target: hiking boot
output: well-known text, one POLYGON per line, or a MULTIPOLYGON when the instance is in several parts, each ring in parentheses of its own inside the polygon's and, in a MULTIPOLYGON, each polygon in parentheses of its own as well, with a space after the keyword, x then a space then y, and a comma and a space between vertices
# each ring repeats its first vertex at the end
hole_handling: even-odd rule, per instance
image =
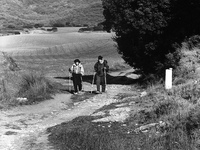
POLYGON ((84 92, 83 91, 79 91, 78 94, 83 94, 84 92))
POLYGON ((96 91, 96 94, 103 94, 99 91, 96 91))

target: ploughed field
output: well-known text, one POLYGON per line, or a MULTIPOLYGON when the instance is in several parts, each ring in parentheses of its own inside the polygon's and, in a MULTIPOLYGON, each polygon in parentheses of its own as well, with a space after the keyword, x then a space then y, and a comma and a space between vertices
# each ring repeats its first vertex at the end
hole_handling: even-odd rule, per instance
POLYGON ((91 74, 93 71, 93 66, 97 59, 98 55, 102 55, 107 59, 111 66, 118 62, 123 62, 118 54, 115 43, 112 39, 114 35, 113 33, 99 32, 93 32, 79 33, 78 30, 80 28, 58 28, 58 32, 50 33, 43 33, 40 31, 35 31, 30 34, 26 34, 7 36, 0 37, 0 50, 6 52, 17 61, 21 68, 39 71, 42 71, 46 74, 57 75, 61 73, 66 73, 67 68, 72 65, 74 58, 79 58, 86 69, 86 74, 91 74))

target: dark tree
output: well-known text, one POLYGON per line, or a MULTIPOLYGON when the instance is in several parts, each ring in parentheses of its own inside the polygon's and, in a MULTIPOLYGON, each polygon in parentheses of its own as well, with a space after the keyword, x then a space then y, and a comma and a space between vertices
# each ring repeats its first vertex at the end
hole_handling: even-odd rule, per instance
POLYGON ((16 28, 15 25, 11 24, 10 24, 6 27, 10 29, 15 29, 16 28))
POLYGON ((66 23, 66 27, 71 27, 71 26, 70 22, 66 22, 65 25, 66 23))
POLYGON ((200 30, 199 25, 200 21, 199 17, 197 17, 200 13, 200 0, 102 0, 103 4, 105 20, 103 24, 106 31, 110 32, 112 29, 116 34, 114 39, 117 43, 118 51, 122 56, 127 63, 140 71, 140 73, 145 74, 154 73, 152 74, 162 75, 164 69, 171 67, 175 68, 179 65, 179 61, 181 57, 181 53, 179 52, 177 48, 185 38, 195 34, 199 34, 200 30))
POLYGON ((54 22, 53 27, 64 27, 66 26, 62 23, 61 23, 57 22, 59 23, 55 23, 54 22))
POLYGON ((36 28, 40 28, 44 26, 44 24, 40 23, 38 23, 33 26, 36 28))

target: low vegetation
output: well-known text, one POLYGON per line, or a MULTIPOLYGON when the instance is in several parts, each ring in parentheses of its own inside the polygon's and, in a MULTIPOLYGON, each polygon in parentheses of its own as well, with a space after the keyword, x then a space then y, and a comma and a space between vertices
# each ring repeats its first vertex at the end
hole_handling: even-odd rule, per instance
POLYGON ((0 3, 0 8, 2 12, 1 20, 1 24, 2 24, 1 28, 18 29, 19 27, 28 28, 45 26, 60 27, 69 26, 69 25, 74 27, 79 26, 84 26, 85 24, 90 25, 95 25, 103 21, 104 19, 102 14, 103 10, 101 0, 80 0, 76 1, 70 0, 66 1, 60 0, 56 1, 50 1, 44 0, 40 1, 36 0, 30 2, 29 0, 24 1, 18 0, 9 0, 11 1, 2 0, 0 3))
POLYGON ((102 25, 96 25, 98 26, 88 27, 80 28, 78 32, 89 32, 102 31, 106 31, 104 30, 102 25))
POLYGON ((52 95, 59 91, 55 83, 46 78, 44 74, 40 73, 42 71, 32 72, 34 71, 31 72, 26 69, 19 67, 15 60, 11 57, 6 54, 7 53, 2 53, 1 57, 0 70, 1 77, 0 86, 0 104, 1 108, 8 108, 11 106, 15 106, 19 105, 30 104, 41 101, 46 99, 50 99, 52 95))
MULTIPOLYGON (((49 136, 49 140, 54 147, 59 149, 66 150, 70 149, 73 150, 83 149, 84 150, 89 149, 102 150, 136 150, 140 149, 145 150, 157 150, 155 149, 164 150, 172 150, 170 149, 179 150, 198 149, 200 145, 199 140, 199 117, 200 113, 198 100, 200 96, 199 92, 200 90, 200 86, 191 86, 190 84, 186 84, 180 87, 176 87, 176 91, 167 91, 163 90, 163 87, 150 87, 148 93, 145 97, 132 98, 132 96, 121 95, 117 98, 122 98, 120 104, 127 104, 132 110, 128 119, 123 122, 91 122, 94 120, 101 118, 102 116, 97 117, 87 116, 79 117, 70 122, 63 123, 54 127, 48 128, 49 136), (153 123, 157 125, 151 127, 142 129, 142 127, 153 125, 153 123)), ((112 107, 107 106, 107 108, 115 108, 112 103, 112 107)))
MULTIPOLYGON (((199 69, 198 49, 194 48, 191 51, 186 48, 184 42, 182 50, 183 56, 180 62, 180 68, 173 70, 174 74, 173 87, 171 90, 164 90, 164 82, 159 80, 155 77, 148 77, 154 82, 147 82, 147 84, 132 89, 135 91, 141 91, 145 90, 147 94, 142 96, 138 96, 127 94, 121 94, 116 97, 119 101, 118 103, 114 103, 98 110, 97 113, 102 111, 106 112, 117 107, 128 107, 132 110, 129 113, 129 117, 123 122, 92 122, 95 120, 106 116, 85 116, 79 117, 69 122, 64 123, 48 129, 50 144, 55 148, 65 150, 71 149, 72 150, 85 149, 106 150, 139 150, 137 149, 146 150, 191 150, 197 150, 200 146, 199 139, 200 131, 199 133, 200 125, 200 105, 199 101, 200 95, 199 76, 198 67, 199 69), (195 66, 192 69, 191 65, 195 66)), ((116 64, 116 68, 121 65, 116 64)), ((145 82, 150 80, 147 79, 145 82)))
POLYGON ((56 85, 52 81, 48 80, 45 76, 39 73, 35 73, 26 71, 21 71, 17 72, 8 72, 5 76, 6 78, 1 81, 1 92, 0 97, 1 95, 0 102, 1 108, 8 108, 12 106, 23 105, 37 103, 44 100, 51 99, 54 94, 59 92, 59 90, 56 85))
POLYGON ((56 90, 53 83, 44 76, 43 74, 39 73, 35 73, 31 72, 33 73, 26 73, 22 75, 18 85, 18 88, 17 97, 20 97, 27 98, 28 101, 24 103, 26 104, 30 104, 34 102, 38 102, 42 100, 49 99, 50 99, 52 95, 56 93, 56 90))

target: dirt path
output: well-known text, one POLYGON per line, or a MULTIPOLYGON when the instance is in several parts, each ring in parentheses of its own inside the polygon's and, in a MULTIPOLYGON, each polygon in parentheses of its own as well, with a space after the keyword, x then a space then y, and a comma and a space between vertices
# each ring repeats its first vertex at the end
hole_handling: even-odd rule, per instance
MULTIPOLYGON (((53 150, 48 143, 46 131, 47 128, 64 122, 69 121, 79 116, 90 115, 96 110, 103 106, 117 101, 115 98, 116 95, 120 93, 129 91, 130 86, 122 85, 107 85, 107 93, 103 94, 96 95, 93 97, 79 103, 74 103, 70 98, 72 94, 59 94, 55 96, 52 100, 48 100, 35 105, 27 106, 22 106, 6 111, 1 111, 0 116, 0 150, 53 150)), ((84 90, 90 91, 91 86, 85 83, 84 90)))

